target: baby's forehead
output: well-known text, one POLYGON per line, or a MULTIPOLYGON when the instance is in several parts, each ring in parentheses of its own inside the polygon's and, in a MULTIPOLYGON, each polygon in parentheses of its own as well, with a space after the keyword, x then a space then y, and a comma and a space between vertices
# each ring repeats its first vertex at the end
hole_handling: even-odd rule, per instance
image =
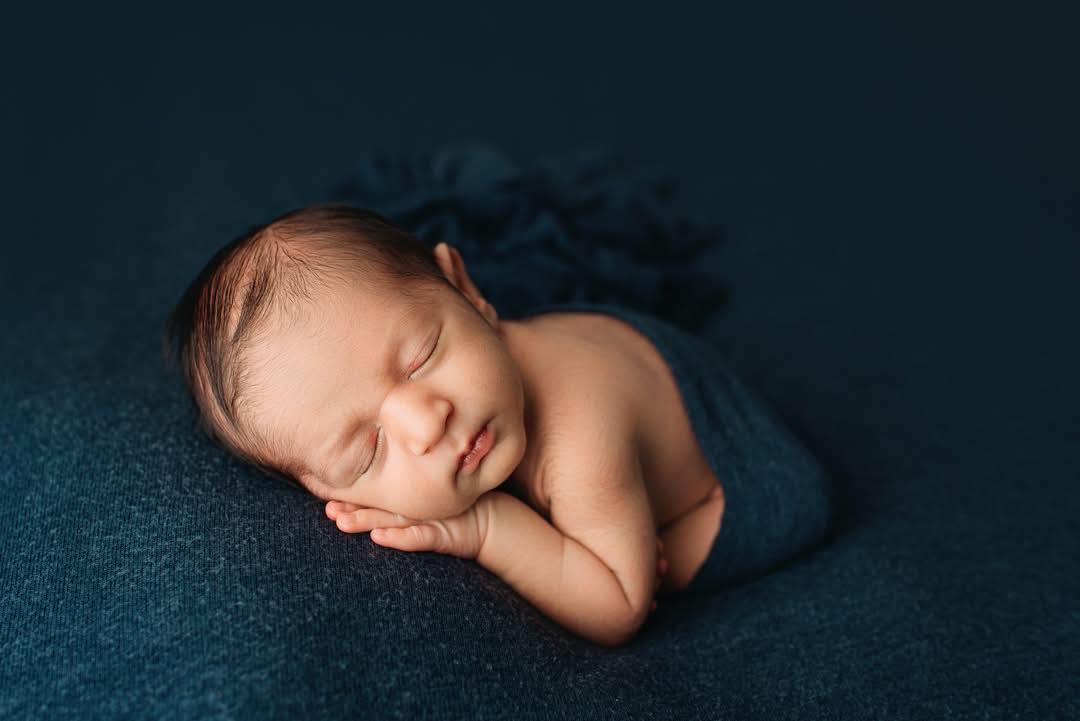
POLYGON ((391 288, 365 287, 361 284, 332 283, 324 287, 308 289, 302 294, 290 294, 279 303, 271 315, 278 328, 284 329, 300 325, 323 324, 341 318, 362 318, 372 314, 394 317, 407 300, 404 293, 391 288))
POLYGON ((327 303, 353 311, 362 311, 393 315, 446 303, 448 299, 440 288, 413 279, 381 280, 360 275, 348 282, 334 282, 317 292, 311 294, 314 304, 327 303))
POLYGON ((327 348, 351 341, 362 342, 364 349, 383 349, 425 327, 446 312, 447 300, 434 297, 423 298, 393 290, 379 291, 339 289, 326 293, 306 308, 280 320, 266 338, 268 345, 275 345, 277 339, 286 339, 293 350, 301 349, 316 354, 323 343, 328 343, 327 348))

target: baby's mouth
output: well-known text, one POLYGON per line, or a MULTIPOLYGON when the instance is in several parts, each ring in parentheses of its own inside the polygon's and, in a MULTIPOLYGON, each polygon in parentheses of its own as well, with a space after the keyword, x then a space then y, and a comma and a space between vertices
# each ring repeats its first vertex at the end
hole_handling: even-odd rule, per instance
POLYGON ((468 451, 461 456, 459 462, 458 471, 467 470, 469 471, 474 470, 479 463, 488 452, 493 444, 492 433, 489 426, 489 422, 485 424, 472 440, 468 451))

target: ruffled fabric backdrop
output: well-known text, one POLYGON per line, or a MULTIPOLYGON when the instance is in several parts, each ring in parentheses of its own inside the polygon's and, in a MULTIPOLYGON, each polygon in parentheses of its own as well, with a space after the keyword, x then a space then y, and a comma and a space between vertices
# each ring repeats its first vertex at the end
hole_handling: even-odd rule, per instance
POLYGON ((716 226, 677 209, 677 182, 657 171, 636 165, 632 160, 603 149, 589 148, 541 158, 529 167, 521 167, 491 145, 469 144, 410 154, 373 151, 361 157, 354 172, 330 191, 330 199, 373 209, 433 246, 443 240, 459 250, 476 285, 504 318, 521 318, 538 306, 566 301, 608 302, 653 314, 698 333, 725 301, 726 289, 705 256, 722 242, 723 232, 716 226))

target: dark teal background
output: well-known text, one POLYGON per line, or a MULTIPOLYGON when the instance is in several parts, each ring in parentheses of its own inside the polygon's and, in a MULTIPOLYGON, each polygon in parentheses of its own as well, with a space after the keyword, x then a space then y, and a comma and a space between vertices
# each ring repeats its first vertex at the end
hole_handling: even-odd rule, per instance
POLYGON ((0 449, 0 718, 890 718, 1076 718, 1080 649, 1080 382, 1080 158, 1076 18, 1062 7, 965 5, 749 3, 705 11, 702 5, 544 4, 537 7, 373 4, 151 16, 148 10, 47 8, 10 14, 1 32, 0 449), (273 486, 196 438, 176 379, 161 368, 157 335, 166 312, 211 253, 247 226, 324 197, 369 148, 415 152, 469 140, 492 143, 525 165, 540 154, 597 144, 632 154, 680 178, 688 207, 721 223, 727 236, 716 272, 731 294, 711 333, 742 377, 772 403, 830 471, 842 490, 843 507, 828 545, 782 571, 728 593, 669 599, 628 648, 600 650, 563 634, 496 580, 453 558, 402 559, 334 529, 317 502, 273 486))

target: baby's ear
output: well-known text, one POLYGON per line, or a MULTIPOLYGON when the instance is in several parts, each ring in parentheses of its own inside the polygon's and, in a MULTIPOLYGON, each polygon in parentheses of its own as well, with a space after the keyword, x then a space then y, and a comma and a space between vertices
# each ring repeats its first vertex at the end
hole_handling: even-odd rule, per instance
POLYGON ((435 256, 437 261, 447 277, 462 294, 477 310, 484 317, 493 325, 498 319, 496 310, 486 300, 470 278, 461 255, 456 249, 444 242, 439 242, 435 248, 435 256))
POLYGON ((447 278, 457 286, 459 281, 458 277, 458 270, 457 265, 464 269, 464 263, 458 251, 454 248, 445 242, 439 242, 434 249, 434 256, 438 264, 447 278))

